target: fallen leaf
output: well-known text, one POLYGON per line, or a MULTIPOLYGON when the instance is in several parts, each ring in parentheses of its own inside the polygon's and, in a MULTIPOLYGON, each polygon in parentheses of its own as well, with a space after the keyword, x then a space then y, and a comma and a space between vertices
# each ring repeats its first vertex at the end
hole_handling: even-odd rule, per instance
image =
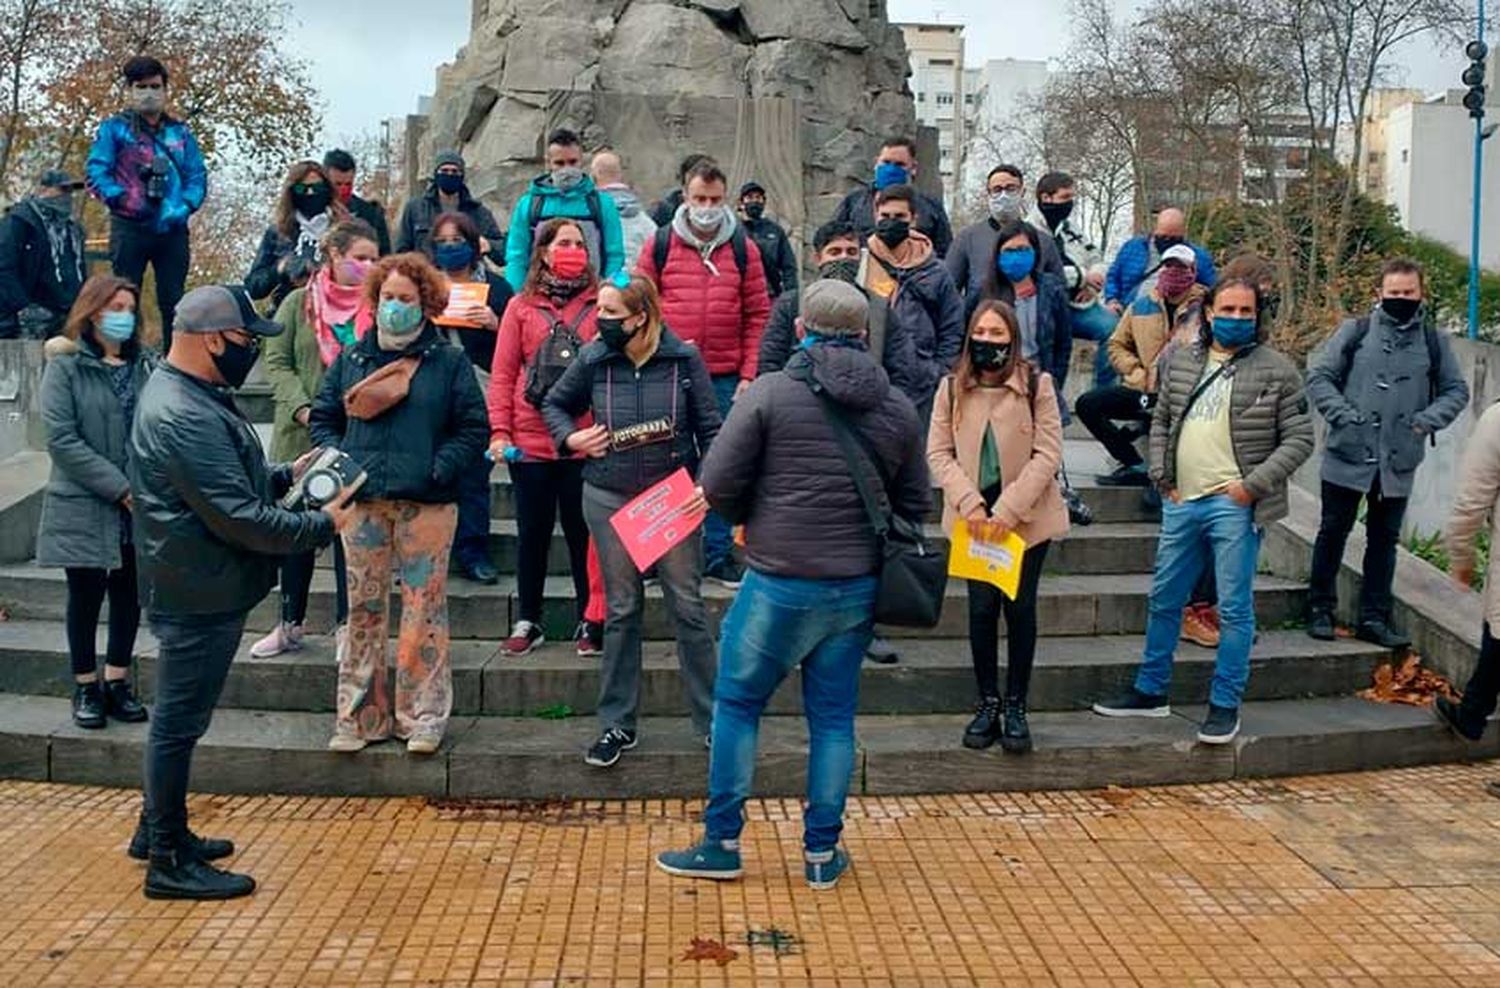
POLYGON ((721 967, 725 966, 737 958, 738 952, 711 938, 694 937, 687 952, 683 955, 682 960, 700 961, 711 960, 721 967))
POLYGON ((1397 667, 1390 663, 1383 664, 1375 670, 1373 686, 1356 694, 1361 698, 1374 702, 1424 706, 1430 704, 1434 698, 1440 696, 1453 701, 1459 700, 1461 695, 1445 677, 1421 666, 1421 657, 1412 652, 1397 667))
POLYGON ((1136 799, 1136 795, 1133 791, 1112 785, 1099 793, 1100 798, 1115 808, 1123 808, 1128 806, 1136 799))

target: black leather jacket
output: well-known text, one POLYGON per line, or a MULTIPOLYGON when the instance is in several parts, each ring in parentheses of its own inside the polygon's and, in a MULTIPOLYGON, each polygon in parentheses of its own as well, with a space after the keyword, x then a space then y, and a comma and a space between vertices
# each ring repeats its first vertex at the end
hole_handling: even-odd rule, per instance
POLYGON ((323 512, 293 512, 282 509, 273 499, 285 490, 291 479, 290 467, 269 468, 256 432, 225 391, 164 363, 142 388, 130 442, 130 474, 141 602, 150 612, 178 615, 224 614, 247 611, 261 601, 276 582, 278 557, 317 549, 329 543, 336 533, 331 519, 323 512))

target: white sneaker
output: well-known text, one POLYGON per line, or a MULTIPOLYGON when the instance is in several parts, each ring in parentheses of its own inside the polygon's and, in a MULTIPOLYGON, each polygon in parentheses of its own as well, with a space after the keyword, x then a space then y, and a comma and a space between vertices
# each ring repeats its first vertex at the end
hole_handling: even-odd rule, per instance
POLYGON ((442 741, 441 735, 426 733, 414 734, 407 742, 407 750, 409 754, 428 755, 435 753, 441 745, 442 741))
POLYGON ((353 733, 336 732, 328 742, 328 749, 335 752, 346 753, 353 753, 363 750, 367 745, 367 740, 353 733))
POLYGON ((284 653, 302 650, 303 628, 300 624, 294 625, 280 622, 271 632, 251 646, 250 655, 255 658, 270 658, 284 653))

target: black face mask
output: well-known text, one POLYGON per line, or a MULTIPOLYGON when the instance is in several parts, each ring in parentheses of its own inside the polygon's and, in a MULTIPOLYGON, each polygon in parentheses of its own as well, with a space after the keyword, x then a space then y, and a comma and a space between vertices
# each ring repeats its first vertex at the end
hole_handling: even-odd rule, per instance
POLYGON ((1158 253, 1164 253, 1172 247, 1184 242, 1184 238, 1173 236, 1154 236, 1153 241, 1158 253))
POLYGON ((213 363, 228 387, 236 389, 243 385, 258 358, 260 349, 258 341, 249 345, 237 343, 226 336, 222 338, 225 345, 223 353, 211 355, 213 363))
POLYGON ((764 216, 765 210, 765 204, 758 202, 745 203, 743 207, 746 218, 753 221, 758 221, 764 216))
POLYGON ((884 218, 877 222, 875 230, 877 237, 889 248, 894 249, 907 239, 910 234, 910 223, 905 220, 894 218, 884 218))
POLYGON ((1406 298, 1386 297, 1381 299, 1381 309, 1385 314, 1395 325, 1404 326, 1413 320, 1417 315, 1422 304, 1421 300, 1406 298))
POLYGON ((999 370, 1009 358, 1012 345, 1008 343, 1002 344, 972 339, 968 340, 968 351, 972 364, 977 370, 984 371, 999 370))
POLYGON ((1075 204, 1071 201, 1059 203, 1038 203, 1038 207, 1051 229, 1055 230, 1070 217, 1075 204))
POLYGON ((818 270, 820 278, 842 281, 851 284, 856 284, 860 263, 859 258, 839 258, 820 265, 818 270))
POLYGON ((456 194, 461 190, 464 184, 464 178, 463 174, 443 173, 435 174, 435 184, 439 191, 449 195, 456 194))
POLYGON ((310 218, 318 215, 326 211, 332 200, 333 190, 325 184, 319 184, 302 193, 293 192, 293 202, 296 210, 304 216, 310 218))
POLYGON ((617 352, 622 351, 633 335, 625 326, 625 319, 601 316, 597 318, 598 337, 610 349, 617 352))

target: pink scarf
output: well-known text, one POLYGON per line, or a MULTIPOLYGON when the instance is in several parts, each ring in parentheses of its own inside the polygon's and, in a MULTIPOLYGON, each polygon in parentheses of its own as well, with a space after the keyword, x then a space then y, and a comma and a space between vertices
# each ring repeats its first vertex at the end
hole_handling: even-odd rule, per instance
POLYGON ((372 314, 365 304, 363 284, 351 286, 342 285, 335 281, 330 270, 323 266, 313 277, 306 292, 306 312, 314 330, 321 358, 326 368, 332 364, 344 347, 362 338, 373 324, 372 314))

